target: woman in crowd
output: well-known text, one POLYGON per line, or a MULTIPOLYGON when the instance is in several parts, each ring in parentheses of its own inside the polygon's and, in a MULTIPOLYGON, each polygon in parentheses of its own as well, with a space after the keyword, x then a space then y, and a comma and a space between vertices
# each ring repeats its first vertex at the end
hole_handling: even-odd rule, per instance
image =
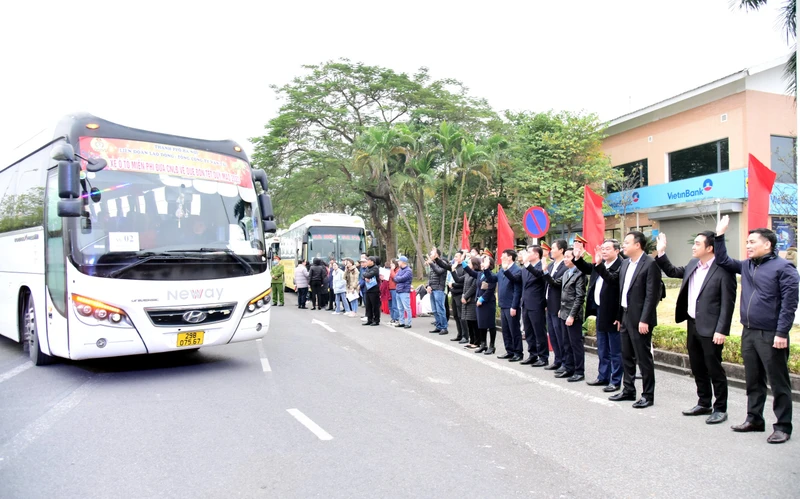
POLYGON ((495 266, 495 262, 489 251, 484 251, 480 267, 482 272, 478 273, 467 265, 464 272, 477 280, 477 299, 476 304, 478 336, 481 340, 481 345, 474 353, 495 354, 496 324, 496 301, 495 292, 497 284, 497 275, 492 272, 495 266), (488 346, 486 340, 487 330, 490 336, 488 346))
POLYGON ((380 272, 379 259, 377 256, 370 256, 367 261, 365 270, 363 276, 366 290, 364 298, 366 309, 366 316, 367 320, 362 326, 378 326, 380 322, 380 293, 379 276, 380 272))
POLYGON ((335 309, 333 313, 337 315, 342 314, 346 314, 350 312, 349 303, 346 298, 346 283, 344 271, 339 266, 337 262, 331 262, 332 285, 335 301, 335 309))
POLYGON ((390 295, 389 302, 390 317, 391 319, 390 324, 395 325, 400 322, 400 306, 398 302, 396 290, 397 284, 394 279, 399 269, 397 259, 392 259, 390 263, 389 290, 390 295))
MULTIPOLYGON (((461 312, 460 317, 465 327, 463 332, 464 338, 469 337, 469 342, 466 348, 478 348, 479 344, 477 320, 477 311, 476 306, 478 282, 473 275, 464 273, 463 292, 461 296, 461 312)), ((481 260, 477 257, 468 257, 462 263, 463 268, 470 267, 475 272, 480 271, 481 260)))
POLYGON ((306 302, 308 294, 309 284, 309 272, 306 264, 306 260, 300 260, 294 272, 294 283, 296 287, 298 295, 298 308, 302 309, 306 309, 306 302))
POLYGON ((347 258, 345 260, 345 269, 344 276, 346 284, 346 293, 345 298, 349 305, 349 312, 346 314, 351 317, 356 317, 359 297, 359 271, 353 259, 347 258))
POLYGON ((314 258, 311 268, 309 271, 309 282, 311 289, 311 296, 312 306, 311 310, 316 310, 324 308, 324 299, 322 295, 323 291, 326 290, 325 282, 327 278, 327 269, 326 267, 320 258, 314 258))

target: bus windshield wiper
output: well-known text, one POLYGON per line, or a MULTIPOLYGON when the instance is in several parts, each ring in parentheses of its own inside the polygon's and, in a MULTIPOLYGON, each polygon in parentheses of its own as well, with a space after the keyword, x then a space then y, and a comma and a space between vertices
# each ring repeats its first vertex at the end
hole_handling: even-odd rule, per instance
POLYGON ((198 250, 169 250, 168 253, 176 252, 191 253, 213 253, 222 252, 228 255, 239 263, 245 270, 247 275, 253 275, 254 271, 251 264, 231 249, 222 247, 224 248, 201 248, 198 250))
POLYGON ((125 272, 146 262, 158 259, 161 260, 180 260, 191 259, 191 257, 173 255, 166 253, 144 253, 139 255, 140 259, 122 267, 106 275, 106 277, 115 278, 125 272))

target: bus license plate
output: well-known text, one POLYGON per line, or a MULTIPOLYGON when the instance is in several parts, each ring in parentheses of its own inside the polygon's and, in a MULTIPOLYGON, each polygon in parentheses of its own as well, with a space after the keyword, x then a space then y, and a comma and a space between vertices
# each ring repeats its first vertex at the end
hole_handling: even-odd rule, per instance
POLYGON ((184 347, 202 345, 204 338, 204 331, 197 331, 193 332, 177 333, 177 347, 184 347))

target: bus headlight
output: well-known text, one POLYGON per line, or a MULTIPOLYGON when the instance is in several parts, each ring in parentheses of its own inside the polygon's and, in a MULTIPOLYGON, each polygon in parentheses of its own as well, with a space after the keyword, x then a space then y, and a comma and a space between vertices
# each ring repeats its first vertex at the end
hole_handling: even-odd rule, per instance
POLYGON ((246 309, 245 316, 258 314, 268 309, 267 305, 271 302, 271 296, 272 290, 270 288, 260 294, 249 301, 246 309))
POLYGON ((132 323, 127 315, 123 310, 103 302, 76 294, 72 294, 72 302, 80 320, 86 324, 91 325, 107 325, 119 327, 132 327, 132 323))

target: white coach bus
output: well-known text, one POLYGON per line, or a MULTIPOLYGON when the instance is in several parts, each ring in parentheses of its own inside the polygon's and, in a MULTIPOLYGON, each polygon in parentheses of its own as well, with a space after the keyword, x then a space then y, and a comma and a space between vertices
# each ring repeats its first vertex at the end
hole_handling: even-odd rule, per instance
POLYGON ((375 247, 373 232, 365 230, 365 223, 361 217, 334 213, 319 213, 305 216, 290 226, 286 231, 281 234, 279 247, 282 264, 285 268, 285 284, 287 288, 295 289, 293 281, 294 271, 299 261, 320 258, 327 264, 332 258, 341 264, 344 258, 351 258, 357 263, 361 254, 367 251, 367 247, 375 247))
POLYGON ((270 322, 270 281, 264 235, 276 229, 264 171, 251 169, 242 148, 232 141, 211 141, 167 135, 123 126, 84 114, 64 117, 46 137, 18 147, 11 161, 0 166, 0 272, 4 283, 0 290, 0 333, 29 347, 32 361, 39 366, 59 357, 75 360, 170 351, 256 339, 265 336, 270 322))

